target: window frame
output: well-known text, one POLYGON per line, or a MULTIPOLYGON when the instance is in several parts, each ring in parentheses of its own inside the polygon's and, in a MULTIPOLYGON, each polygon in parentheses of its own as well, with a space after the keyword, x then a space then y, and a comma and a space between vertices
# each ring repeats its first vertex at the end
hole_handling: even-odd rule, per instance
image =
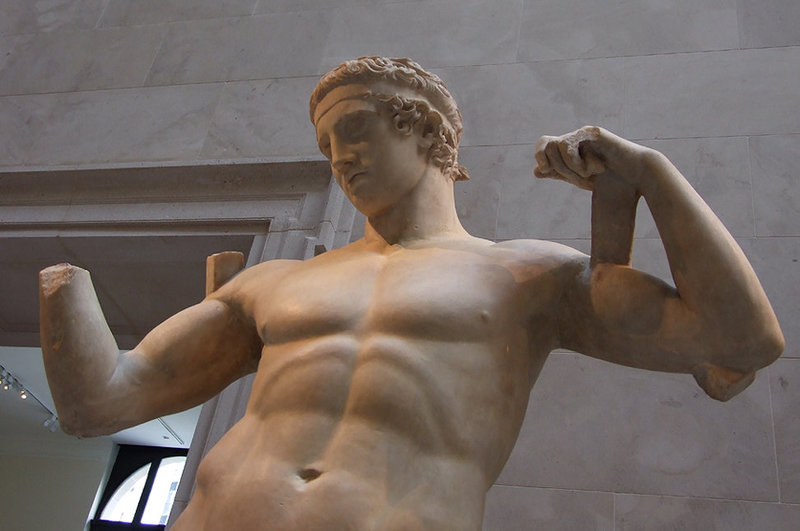
POLYGON ((110 474, 93 517, 89 522, 89 531, 120 530, 165 530, 165 524, 152 525, 141 522, 159 467, 164 458, 179 456, 186 457, 189 449, 183 448, 171 448, 128 445, 118 445, 118 451, 110 474), (135 513, 131 523, 104 520, 100 518, 104 510, 114 494, 124 481, 148 464, 150 465, 144 487, 139 499, 135 513))

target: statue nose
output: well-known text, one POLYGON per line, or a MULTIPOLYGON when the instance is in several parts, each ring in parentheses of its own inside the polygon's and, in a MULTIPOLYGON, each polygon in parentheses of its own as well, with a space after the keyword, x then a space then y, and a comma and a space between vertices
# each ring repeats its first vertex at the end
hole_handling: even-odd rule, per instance
POLYGON ((342 150, 340 149, 332 154, 332 159, 331 163, 335 171, 341 172, 344 171, 355 163, 355 155, 352 151, 348 150, 342 150))
POLYGON ((333 160, 332 164, 335 170, 340 171, 344 170, 347 167, 352 164, 352 158, 341 158, 341 157, 333 160))

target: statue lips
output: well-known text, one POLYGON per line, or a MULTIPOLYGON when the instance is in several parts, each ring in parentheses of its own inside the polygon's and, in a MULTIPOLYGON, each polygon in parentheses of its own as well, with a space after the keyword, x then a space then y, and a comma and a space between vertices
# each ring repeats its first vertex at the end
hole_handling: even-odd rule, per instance
POLYGON ((348 186, 349 187, 353 185, 358 177, 366 175, 366 171, 362 169, 357 169, 347 175, 345 180, 348 186))

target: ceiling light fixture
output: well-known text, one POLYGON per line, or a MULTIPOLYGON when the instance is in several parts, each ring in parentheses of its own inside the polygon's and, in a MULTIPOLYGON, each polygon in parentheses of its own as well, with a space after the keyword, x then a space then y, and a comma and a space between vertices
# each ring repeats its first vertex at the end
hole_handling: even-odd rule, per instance
POLYGON ((58 425, 57 415, 46 406, 17 379, 11 372, 0 364, 0 383, 5 391, 12 390, 18 392, 21 400, 26 400, 30 397, 51 416, 44 422, 44 427, 53 432, 57 431, 58 425))

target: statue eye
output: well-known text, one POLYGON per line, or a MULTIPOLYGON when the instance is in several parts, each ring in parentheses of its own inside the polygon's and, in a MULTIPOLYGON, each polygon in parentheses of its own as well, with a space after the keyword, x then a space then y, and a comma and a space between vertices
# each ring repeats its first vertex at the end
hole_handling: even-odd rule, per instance
POLYGON ((341 135, 347 142, 357 142, 362 141, 368 129, 369 121, 369 117, 367 113, 363 112, 358 112, 350 115, 342 122, 340 130, 341 135))

